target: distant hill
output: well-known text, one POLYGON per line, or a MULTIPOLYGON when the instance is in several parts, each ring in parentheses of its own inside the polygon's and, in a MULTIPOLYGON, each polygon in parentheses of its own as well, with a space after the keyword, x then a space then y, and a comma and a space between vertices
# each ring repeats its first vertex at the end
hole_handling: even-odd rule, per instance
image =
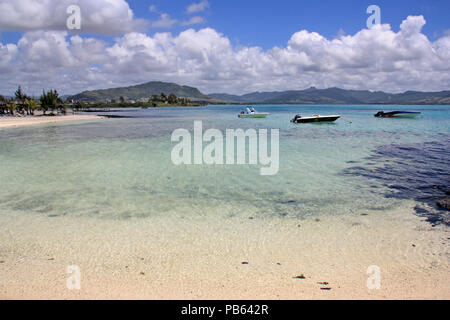
POLYGON ((217 93, 209 94, 210 97, 219 100, 232 103, 262 103, 285 104, 443 104, 450 104, 450 91, 432 92, 426 92, 408 91, 404 93, 396 94, 392 94, 379 91, 377 92, 358 90, 346 90, 338 88, 318 89, 313 87, 305 90, 294 90, 279 92, 256 92, 239 96, 217 93))
POLYGON ((173 93, 178 97, 187 98, 193 101, 197 101, 213 103, 228 103, 293 104, 397 104, 401 105, 414 104, 442 104, 450 105, 450 91, 432 92, 426 92, 408 91, 403 93, 395 94, 387 93, 379 91, 374 92, 366 90, 346 90, 338 88, 318 89, 314 87, 304 90, 294 90, 275 92, 256 92, 243 95, 232 95, 224 93, 217 93, 206 95, 200 92, 197 88, 186 86, 181 86, 175 83, 157 82, 150 82, 143 84, 134 86, 90 91, 86 91, 68 98, 76 101, 91 102, 98 102, 112 100, 119 101, 121 95, 128 100, 137 100, 149 97, 163 93, 167 95, 173 93))
POLYGON ((157 82, 149 82, 144 84, 134 86, 99 90, 90 91, 86 91, 76 95, 70 96, 67 98, 75 101, 92 102, 98 102, 112 100, 120 101, 119 100, 121 96, 129 100, 138 100, 142 98, 148 98, 154 95, 159 95, 162 93, 168 95, 172 93, 178 97, 187 98, 193 101, 209 101, 211 98, 203 94, 196 88, 185 86, 181 86, 175 83, 157 82))

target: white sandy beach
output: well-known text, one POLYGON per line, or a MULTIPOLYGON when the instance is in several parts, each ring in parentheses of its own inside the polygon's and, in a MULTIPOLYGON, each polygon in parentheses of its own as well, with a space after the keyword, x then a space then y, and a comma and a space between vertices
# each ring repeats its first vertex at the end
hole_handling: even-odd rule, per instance
POLYGON ((59 217, 51 219, 34 215, 0 215, 0 299, 450 299, 448 239, 449 234, 445 227, 433 227, 412 213, 412 207, 390 212, 370 212, 369 216, 353 215, 320 219, 287 219, 283 220, 265 219, 244 220, 236 218, 226 221, 203 218, 169 220, 163 217, 117 221, 86 218, 59 217), (81 290, 68 290, 66 286, 68 275, 65 270, 71 264, 81 268, 81 290), (375 264, 381 268, 381 289, 368 290, 366 283, 368 277, 367 268, 375 264), (302 274, 306 279, 294 279, 302 274))
POLYGON ((70 122, 92 120, 97 120, 103 118, 96 115, 67 115, 63 116, 42 117, 41 116, 37 117, 30 116, 26 117, 0 117, 0 129, 3 128, 19 127, 26 126, 30 126, 46 124, 57 123, 70 122))

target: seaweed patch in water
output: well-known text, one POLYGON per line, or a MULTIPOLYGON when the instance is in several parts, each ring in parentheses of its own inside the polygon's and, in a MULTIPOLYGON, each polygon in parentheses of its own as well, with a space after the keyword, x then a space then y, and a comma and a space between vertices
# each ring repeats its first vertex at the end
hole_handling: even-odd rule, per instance
POLYGON ((370 157, 366 158, 371 162, 363 166, 357 166, 346 169, 343 174, 347 175, 362 176, 366 178, 376 180, 389 188, 393 191, 384 195, 388 197, 402 199, 413 199, 426 205, 427 206, 416 206, 415 210, 418 215, 426 217, 429 222, 434 225, 443 224, 450 225, 450 216, 449 211, 438 207, 436 202, 448 195, 450 188, 450 139, 442 141, 403 145, 385 145, 377 148, 370 157))

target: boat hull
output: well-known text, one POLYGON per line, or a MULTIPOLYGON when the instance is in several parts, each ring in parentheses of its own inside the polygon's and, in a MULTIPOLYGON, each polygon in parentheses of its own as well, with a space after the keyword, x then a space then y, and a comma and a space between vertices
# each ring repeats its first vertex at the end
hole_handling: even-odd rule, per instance
POLYGON ((258 113, 256 114, 239 114, 238 117, 241 118, 265 118, 270 114, 266 113, 258 113))
POLYGON ((413 112, 397 111, 393 111, 395 112, 391 112, 383 113, 385 112, 380 112, 374 115, 375 117, 384 118, 414 118, 422 114, 419 112, 413 112))
POLYGON ((293 123, 309 123, 328 122, 334 122, 340 118, 340 116, 316 116, 312 117, 305 117, 297 118, 292 120, 293 123))

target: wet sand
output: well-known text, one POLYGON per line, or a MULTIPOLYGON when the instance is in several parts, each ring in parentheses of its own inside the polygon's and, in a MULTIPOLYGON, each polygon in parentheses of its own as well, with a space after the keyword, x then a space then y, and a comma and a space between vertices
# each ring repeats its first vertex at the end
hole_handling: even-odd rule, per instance
POLYGON ((448 233, 446 227, 434 227, 415 215, 412 206, 389 212, 374 211, 343 216, 300 219, 267 218, 261 219, 228 218, 169 216, 122 220, 68 217, 51 217, 28 214, 0 213, 0 299, 450 299, 448 233), (66 284, 68 277, 66 270, 69 265, 78 265, 81 271, 81 290, 68 290, 66 284), (381 271, 381 289, 367 289, 367 267, 377 265, 381 271))
POLYGON ((96 115, 95 115, 68 115, 64 116, 53 116, 43 117, 39 116, 17 117, 0 117, 0 129, 5 128, 17 127, 38 125, 55 123, 70 122, 90 120, 96 120, 104 118, 96 115))

